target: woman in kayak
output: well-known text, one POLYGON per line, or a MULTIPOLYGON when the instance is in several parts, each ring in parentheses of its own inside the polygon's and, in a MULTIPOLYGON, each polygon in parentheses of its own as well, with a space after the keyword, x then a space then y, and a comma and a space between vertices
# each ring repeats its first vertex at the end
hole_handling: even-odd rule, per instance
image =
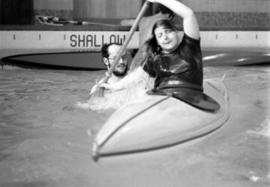
MULTIPOLYGON (((143 71, 136 70, 138 71, 132 77, 137 80, 140 76, 138 72, 142 74, 145 72, 155 79, 154 88, 147 94, 165 95, 169 95, 202 109, 213 111, 217 110, 219 107, 217 103, 209 97, 203 93, 203 80, 202 57, 200 42, 200 37, 199 26, 193 10, 177 0, 148 0, 149 2, 162 4, 170 9, 177 15, 183 18, 183 28, 184 34, 182 38, 181 38, 175 25, 168 19, 159 19, 154 25, 152 29, 152 36, 145 44, 145 60, 142 66, 143 71)), ((125 88, 127 84, 130 84, 132 79, 130 77, 128 81, 127 79, 111 85, 105 84, 103 86, 108 89, 117 90, 125 88)))
POLYGON ((145 42, 151 38, 152 38, 152 29, 154 24, 157 20, 164 19, 169 19, 176 23, 177 19, 174 19, 175 15, 171 10, 164 6, 158 3, 157 3, 153 5, 152 8, 153 15, 144 17, 142 19, 140 22, 139 27, 139 48, 136 54, 133 59, 130 67, 130 71, 134 70, 135 69, 140 66, 142 66, 145 52, 145 42))
POLYGON ((169 8, 183 18, 183 26, 184 34, 181 40, 177 29, 173 23, 167 19, 158 20, 154 25, 152 29, 153 37, 146 42, 148 58, 143 68, 147 73, 153 77, 156 77, 154 92, 164 92, 173 94, 177 90, 181 88, 184 92, 188 89, 202 91, 203 72, 202 69, 202 56, 200 44, 200 36, 198 23, 194 13, 191 9, 180 2, 175 0, 148 0, 152 2, 160 3, 169 8))

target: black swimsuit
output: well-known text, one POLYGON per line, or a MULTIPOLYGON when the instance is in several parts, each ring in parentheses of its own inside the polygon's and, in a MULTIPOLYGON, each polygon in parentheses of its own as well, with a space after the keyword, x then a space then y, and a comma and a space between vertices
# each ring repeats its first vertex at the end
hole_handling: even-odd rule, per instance
POLYGON ((149 58, 143 69, 151 75, 149 76, 156 77, 154 89, 149 92, 149 94, 166 95, 170 95, 176 98, 186 102, 198 108, 210 111, 215 111, 219 109, 219 105, 211 98, 203 93, 203 77, 202 60, 202 56, 200 44, 200 40, 194 39, 185 34, 182 41, 177 49, 172 52, 168 54, 162 54, 158 55, 153 59, 149 58))

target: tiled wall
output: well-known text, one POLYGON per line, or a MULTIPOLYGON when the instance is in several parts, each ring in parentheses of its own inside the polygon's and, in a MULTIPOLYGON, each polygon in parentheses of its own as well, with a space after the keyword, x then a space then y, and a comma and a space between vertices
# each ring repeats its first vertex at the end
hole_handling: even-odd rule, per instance
MULTIPOLYGON (((181 0, 186 4, 194 9, 197 15, 201 28, 212 29, 225 29, 227 30, 232 29, 236 29, 248 30, 253 29, 258 30, 270 30, 270 0, 199 0, 181 0)), ((35 15, 48 15, 62 17, 68 19, 73 19, 73 5, 73 0, 47 0, 48 1, 39 0, 35 0, 35 15)), ((80 0, 74 0, 77 4, 80 0)))
POLYGON ((270 30, 270 0, 198 0, 182 0, 182 2, 186 4, 192 8, 196 13, 198 17, 200 25, 202 28, 239 29, 257 29, 270 30))
POLYGON ((240 13, 234 12, 198 12, 197 14, 199 23, 202 28, 223 29, 221 28, 228 29, 257 29, 270 30, 270 13, 266 13, 244 12, 238 12, 240 13))
POLYGON ((141 5, 141 1, 139 0, 82 0, 78 1, 74 0, 74 10, 73 8, 74 14, 74 18, 82 19, 95 18, 100 18, 105 19, 109 18, 120 19, 136 17, 140 9, 141 5))
POLYGON ((55 16, 68 19, 72 20, 73 18, 73 11, 71 10, 61 9, 57 10, 47 9, 35 9, 34 12, 35 15, 51 16, 55 16))
MULTIPOLYGON (((44 9, 59 10, 63 10, 61 9, 68 10, 72 10, 73 8, 73 0, 39 0, 34 0, 34 8, 37 9, 44 9)), ((75 1, 81 1, 79 0, 74 0, 75 1)))
POLYGON ((184 3, 190 7, 194 10, 198 12, 269 12, 270 8, 270 1, 268 0, 180 0, 184 3))
MULTIPOLYGON (((69 19, 73 19, 73 0, 45 0, 47 1, 41 0, 34 0, 34 14, 37 15, 56 16, 65 18, 69 19)), ((74 1, 78 1, 80 0, 76 0, 74 1)))
POLYGON ((199 21, 201 27, 211 28, 240 29, 257 29, 270 30, 270 0, 198 0, 181 0, 193 9, 194 9, 197 14, 199 21))

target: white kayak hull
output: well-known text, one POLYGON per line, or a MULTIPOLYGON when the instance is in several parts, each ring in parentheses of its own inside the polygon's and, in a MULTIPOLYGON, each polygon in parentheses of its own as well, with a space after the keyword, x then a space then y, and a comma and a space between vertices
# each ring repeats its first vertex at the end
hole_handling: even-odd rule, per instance
POLYGON ((213 113, 198 109, 177 99, 166 96, 160 96, 152 95, 130 103, 115 111, 99 131, 94 141, 92 153, 94 158, 104 155, 109 155, 127 153, 149 150, 170 146, 200 137, 210 133, 222 126, 229 119, 229 99, 226 88, 222 81, 213 80, 211 81, 205 81, 204 86, 205 93, 217 101, 220 105, 220 109, 213 113))

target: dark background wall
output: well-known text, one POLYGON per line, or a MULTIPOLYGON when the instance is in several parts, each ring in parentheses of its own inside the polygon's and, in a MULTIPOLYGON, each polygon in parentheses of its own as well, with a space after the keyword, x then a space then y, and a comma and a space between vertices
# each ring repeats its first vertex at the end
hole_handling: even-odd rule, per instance
POLYGON ((68 19, 73 19, 73 4, 76 2, 80 2, 81 0, 34 0, 34 11, 35 15, 45 15, 62 17, 68 19), (74 3, 72 2, 74 1, 74 3))
POLYGON ((226 28, 253 29, 270 29, 270 0, 198 0, 180 0, 183 2, 193 8, 198 16, 199 22, 202 27, 215 27, 221 29, 226 28))
POLYGON ((0 24, 4 24, 2 25, 9 24, 31 24, 33 21, 33 0, 0 0, 0 24))
MULTIPOLYGON (((270 27, 270 0, 180 0, 194 9, 197 15, 201 27, 204 28, 227 29, 259 29, 268 30, 270 27)), ((119 19, 132 18, 136 17, 141 5, 144 0, 82 0, 35 0, 35 12, 41 14, 47 13, 51 15, 53 14, 58 16, 61 15, 64 17, 71 19, 86 19, 86 20, 98 18, 104 19, 108 18, 119 19)))
MULTIPOLYGON (((117 19, 119 20, 129 18, 135 18, 144 0, 0 0, 0 24, 30 24, 34 22, 34 15, 39 15, 56 16, 68 19, 82 20, 101 19, 117 19)), ((247 29, 258 29, 269 30, 270 26, 270 0, 180 0, 194 9, 197 15, 201 27, 221 29, 226 29, 235 28, 244 30, 247 29)))

